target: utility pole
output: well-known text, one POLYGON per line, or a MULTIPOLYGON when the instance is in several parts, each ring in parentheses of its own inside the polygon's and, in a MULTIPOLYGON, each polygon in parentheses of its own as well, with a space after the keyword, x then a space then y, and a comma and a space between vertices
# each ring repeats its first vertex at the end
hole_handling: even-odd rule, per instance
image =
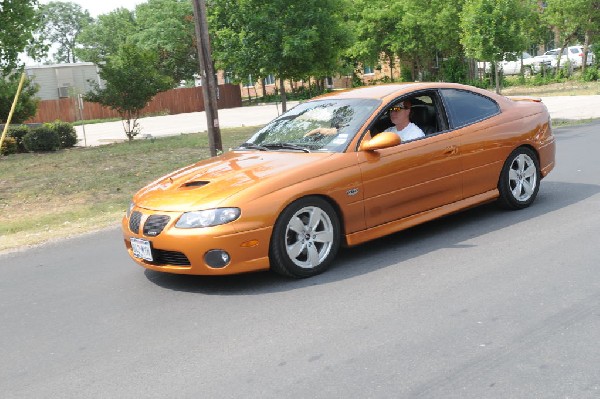
POLYGON ((211 156, 215 156, 223 150, 222 145, 218 115, 217 94, 217 88, 216 76, 212 59, 207 20, 205 0, 192 0, 194 11, 197 46, 203 95, 205 109, 207 120, 208 136, 211 156))

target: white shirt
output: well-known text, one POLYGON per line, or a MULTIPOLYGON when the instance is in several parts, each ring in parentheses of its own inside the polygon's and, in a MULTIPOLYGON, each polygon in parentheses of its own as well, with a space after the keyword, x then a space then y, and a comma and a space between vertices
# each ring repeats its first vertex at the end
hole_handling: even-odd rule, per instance
POLYGON ((393 132, 399 135, 403 143, 404 142, 417 139, 425 136, 422 130, 418 126, 411 122, 404 128, 399 133, 394 125, 384 131, 389 132, 393 132))

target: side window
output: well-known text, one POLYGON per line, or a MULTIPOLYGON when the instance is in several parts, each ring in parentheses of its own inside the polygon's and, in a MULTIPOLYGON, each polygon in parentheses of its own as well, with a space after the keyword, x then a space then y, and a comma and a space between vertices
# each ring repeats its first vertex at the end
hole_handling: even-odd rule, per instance
POLYGON ((454 89, 443 89, 441 92, 448 114, 449 121, 451 128, 455 129, 486 119, 499 113, 500 111, 498 104, 489 98, 478 94, 466 91, 454 89))

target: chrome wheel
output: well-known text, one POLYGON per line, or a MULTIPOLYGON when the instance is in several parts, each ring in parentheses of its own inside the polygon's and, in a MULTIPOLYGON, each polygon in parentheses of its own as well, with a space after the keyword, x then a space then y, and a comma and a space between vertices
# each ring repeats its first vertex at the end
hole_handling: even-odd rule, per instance
POLYGON ((286 207, 282 212, 276 222, 272 233, 269 256, 271 270, 286 276, 298 278, 309 277, 321 273, 329 267, 336 255, 341 243, 341 228, 338 216, 332 205, 324 199, 316 196, 309 196, 297 200, 286 207))
POLYGON ((326 259, 330 252, 334 241, 334 231, 332 222, 328 214, 318 207, 314 206, 309 206, 301 209, 296 212, 289 221, 287 225, 285 234, 286 238, 286 252, 289 258, 298 266, 304 269, 311 269, 317 267, 326 259))
POLYGON ((537 181, 538 175, 537 166, 529 155, 522 153, 515 158, 512 162, 509 171, 509 186, 513 196, 517 201, 524 202, 529 200, 534 193, 537 187, 537 181))
POLYGON ((521 147, 514 150, 507 159, 503 167, 500 177, 498 185, 499 196, 498 203, 501 207, 509 209, 521 209, 529 206, 535 199, 537 195, 541 178, 538 159, 536 153, 529 148, 521 147))

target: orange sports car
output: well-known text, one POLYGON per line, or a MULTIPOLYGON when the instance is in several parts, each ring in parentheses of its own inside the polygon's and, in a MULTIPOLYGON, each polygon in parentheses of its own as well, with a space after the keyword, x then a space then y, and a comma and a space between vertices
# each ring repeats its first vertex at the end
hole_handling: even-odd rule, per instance
POLYGON ((340 246, 353 246, 476 205, 493 201, 506 208, 517 209, 529 206, 535 199, 542 179, 553 169, 555 162, 555 141, 547 108, 538 98, 509 98, 469 86, 440 83, 410 83, 366 87, 322 96, 300 104, 262 128, 237 149, 178 170, 151 183, 136 194, 122 222, 125 245, 132 258, 143 267, 162 272, 205 275, 221 275, 270 269, 290 277, 308 277, 324 271, 334 260, 340 246))

